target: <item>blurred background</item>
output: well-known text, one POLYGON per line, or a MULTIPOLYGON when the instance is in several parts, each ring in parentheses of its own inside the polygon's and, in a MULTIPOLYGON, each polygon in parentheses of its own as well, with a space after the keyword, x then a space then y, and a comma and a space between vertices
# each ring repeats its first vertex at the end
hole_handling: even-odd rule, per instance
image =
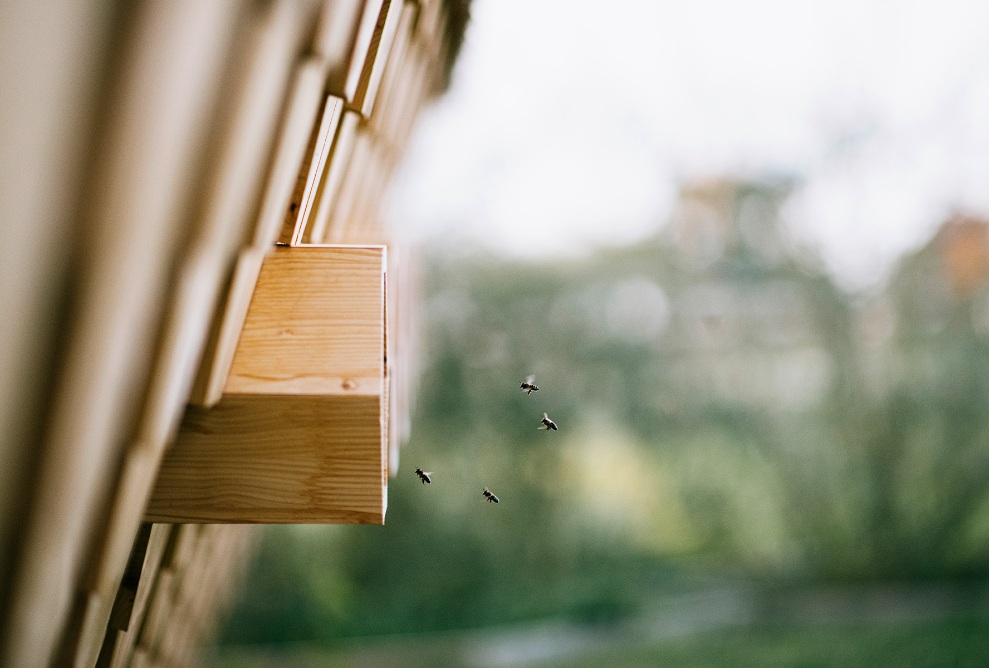
POLYGON ((589 3, 476 0, 451 89, 424 114, 389 198, 394 233, 416 249, 421 280, 421 373, 412 429, 390 496, 387 526, 271 526, 213 652, 210 665, 691 666, 811 665, 980 666, 989 662, 989 234, 989 47, 989 6, 974 0, 891 2, 886 0, 638 2, 589 3), (544 410, 560 425, 557 433, 536 430, 544 410), (518 384, 532 373, 540 390, 527 397, 518 384), (434 472, 432 485, 421 485, 414 468, 434 472), (483 502, 484 485, 502 499, 497 506, 483 502))

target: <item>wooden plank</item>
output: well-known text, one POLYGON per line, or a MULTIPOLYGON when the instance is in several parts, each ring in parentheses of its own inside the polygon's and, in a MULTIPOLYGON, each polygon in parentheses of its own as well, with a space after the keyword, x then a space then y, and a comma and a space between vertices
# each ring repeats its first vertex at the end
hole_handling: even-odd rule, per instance
POLYGON ((374 141, 372 147, 356 206, 348 223, 348 234, 347 243, 381 243, 388 238, 379 218, 381 204, 385 196, 387 184, 391 174, 393 165, 390 154, 382 143, 374 141))
POLYGON ((421 9, 419 18, 416 27, 416 36, 420 42, 428 47, 433 46, 443 36, 439 34, 442 10, 442 4, 441 0, 420 0, 421 9))
MULTIPOLYGON (((136 456, 128 456, 124 472, 132 478, 121 480, 94 580, 98 600, 109 602, 123 566, 132 534, 139 523, 161 452, 177 426, 191 387, 223 279, 229 268, 232 250, 242 236, 244 223, 257 201, 264 158, 267 154, 289 67, 300 30, 300 4, 285 2, 254 8, 240 32, 221 96, 225 103, 214 130, 207 181, 196 222, 181 265, 158 348, 149 389, 137 430, 136 456)), ((84 627, 94 630, 83 634, 80 652, 84 657, 97 652, 97 630, 105 622, 84 620, 84 627)), ((90 608, 102 617, 110 612, 105 606, 90 608)))
POLYGON ((204 194, 173 292, 171 307, 166 317, 166 329, 158 348, 156 365, 136 440, 162 449, 176 429, 200 360, 220 289, 229 274, 249 217, 256 215, 266 157, 270 151, 277 118, 301 33, 304 4, 288 1, 250 6, 253 10, 236 43, 237 47, 222 93, 224 112, 218 120, 204 194))
POLYGON ((277 146, 263 197, 252 243, 254 247, 267 248, 276 242, 280 234, 306 151, 320 109, 324 104, 323 91, 326 74, 326 63, 320 59, 311 58, 300 65, 295 77, 289 102, 282 121, 277 146))
POLYGON ((235 352, 267 249, 253 247, 242 251, 237 260, 221 316, 212 333, 190 400, 195 405, 206 407, 214 406, 220 399, 229 374, 235 352))
POLYGON ((383 522, 385 493, 384 392, 386 311, 385 290, 386 253, 384 247, 301 246, 276 248, 266 259, 252 300, 222 400, 211 410, 190 408, 174 447, 166 454, 146 515, 150 522, 383 522))
POLYGON ((299 394, 380 395, 383 372, 384 338, 382 317, 384 272, 386 268, 386 253, 384 247, 336 246, 303 246, 294 248, 276 248, 265 260, 234 359, 225 394, 299 394))
POLYGON ((147 668, 152 665, 148 652, 141 648, 136 648, 131 658, 130 668, 147 668))
POLYGON ((79 594, 77 578, 89 559, 88 548, 101 532, 100 513, 106 504, 125 431, 131 426, 146 375, 171 254, 181 226, 177 224, 188 203, 201 157, 202 141, 240 4, 231 2, 205 5, 188 0, 142 3, 133 14, 132 28, 121 49, 123 62, 118 85, 103 114, 104 130, 87 182, 88 201, 80 220, 79 270, 74 285, 72 322, 66 330, 63 362, 41 455, 42 461, 23 541, 5 636, 0 639, 0 665, 23 666, 48 665, 68 616, 71 599, 79 594))
POLYGON ((366 62, 362 71, 353 100, 349 104, 349 108, 359 111, 366 119, 371 115, 381 80, 397 31, 404 4, 402 0, 385 0, 374 31, 366 62))
POLYGON ((382 75, 378 93, 378 99, 370 115, 369 123, 372 129, 380 139, 382 132, 382 117, 395 113, 397 106, 395 98, 400 92, 402 81, 402 74, 405 70, 414 26, 419 9, 418 5, 414 2, 407 0, 403 6, 393 44, 382 75))
POLYGON ((160 638, 169 615, 172 601, 176 572, 171 569, 162 569, 158 574, 148 610, 138 635, 137 647, 134 653, 134 659, 136 661, 139 653, 146 653, 150 658, 160 638))
POLYGON ((139 582, 132 614, 133 618, 139 620, 143 619, 157 575, 165 555, 166 548, 171 540, 174 525, 168 524, 153 524, 150 531, 148 547, 142 571, 142 576, 139 582))
POLYGON ((172 533, 171 539, 162 558, 162 568, 178 573, 182 572, 190 562, 194 553, 197 540, 202 527, 196 524, 182 524, 175 527, 172 533))
MULTIPOLYGON (((92 136, 91 127, 98 100, 92 93, 104 75, 103 47, 110 21, 104 4, 90 0, 40 0, 27 3, 5 3, 0 28, 0 80, 6 82, 0 95, 3 121, 0 125, 0 197, 0 323, 0 495, 0 620, 4 619, 15 575, 15 557, 21 548, 27 510, 36 486, 34 478, 47 407, 53 392, 51 382, 64 326, 61 320, 72 284, 64 280, 71 252, 77 249, 74 235, 81 178, 92 136)), ((0 646, 4 645, 4 631, 0 628, 0 646)))
POLYGON ((413 70, 410 76, 409 94, 405 97, 403 112, 395 116, 395 125, 389 130, 388 134, 395 146, 404 146, 407 142, 419 112, 425 100, 429 98, 430 94, 427 89, 431 86, 431 67, 428 61, 420 59, 413 62, 413 70))
POLYGON ((179 438, 165 458, 158 481, 147 510, 148 520, 172 522, 307 523, 383 523, 385 491, 382 483, 381 432, 381 399, 373 396, 303 396, 282 394, 269 396, 229 395, 211 410, 191 409, 179 438))
POLYGON ((316 196, 317 188, 322 179, 323 175, 343 109, 343 99, 329 95, 326 100, 319 124, 313 128, 306 156, 308 163, 302 166, 285 218, 279 238, 279 243, 294 245, 301 243, 302 234, 309 219, 316 196))
POLYGON ((383 0, 333 0, 327 2, 314 45, 315 52, 324 55, 328 63, 327 90, 332 94, 341 97, 349 103, 354 101, 360 79, 366 63, 377 23, 383 4, 383 0))
POLYGON ((418 84, 417 73, 421 63, 421 48, 411 39, 407 45, 405 58, 401 65, 401 69, 394 86, 390 91, 391 108, 376 121, 379 134, 395 152, 401 148, 396 142, 397 130, 401 120, 400 116, 410 105, 410 98, 418 96, 420 92, 415 88, 418 84))
POLYGON ((97 668, 113 666, 115 656, 123 654, 127 639, 127 631, 130 625, 138 588, 147 555, 151 530, 151 524, 143 524, 137 532, 130 555, 113 603, 108 624, 106 626, 103 643, 95 663, 97 668))
POLYGON ((373 138, 366 129, 362 128, 358 131, 350 161, 349 168, 344 176, 336 201, 333 207, 326 233, 327 241, 331 243, 343 243, 347 237, 346 229, 359 202, 360 192, 365 172, 368 166, 373 138))
POLYGON ((167 546, 173 525, 163 524, 150 525, 148 544, 135 595, 127 632, 117 638, 110 663, 113 668, 118 668, 129 664, 138 636, 138 632, 144 622, 148 602, 155 583, 164 553, 167 546))
POLYGON ((127 632, 114 628, 110 627, 106 631, 104 641, 95 664, 95 668, 112 668, 116 666, 122 665, 116 657, 120 656, 119 649, 125 645, 127 632))
POLYGON ((328 225, 343 182, 348 169, 356 140, 359 125, 362 119, 359 113, 347 110, 343 114, 323 181, 320 187, 317 197, 316 212, 312 219, 311 225, 307 226, 307 236, 302 239, 304 243, 317 244, 325 242, 328 225))

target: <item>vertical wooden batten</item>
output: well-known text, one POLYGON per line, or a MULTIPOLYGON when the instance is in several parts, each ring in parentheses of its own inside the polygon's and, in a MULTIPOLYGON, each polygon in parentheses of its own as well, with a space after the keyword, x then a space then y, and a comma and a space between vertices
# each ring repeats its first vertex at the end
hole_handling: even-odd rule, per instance
POLYGON ((385 338, 386 320, 385 293, 386 249, 378 246, 317 246, 277 247, 264 261, 221 401, 213 409, 189 408, 174 447, 166 454, 146 515, 147 521, 246 523, 301 522, 324 523, 383 523, 386 501, 387 459, 385 338))

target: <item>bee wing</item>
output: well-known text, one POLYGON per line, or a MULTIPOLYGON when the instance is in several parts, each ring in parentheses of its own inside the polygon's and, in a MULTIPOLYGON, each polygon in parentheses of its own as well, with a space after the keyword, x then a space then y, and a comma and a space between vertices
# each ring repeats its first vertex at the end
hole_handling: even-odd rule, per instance
POLYGON ((545 412, 544 411, 543 418, 545 420, 549 420, 549 417, 547 413, 545 412))
POLYGON ((428 477, 430 477, 434 475, 434 473, 430 471, 426 471, 422 473, 428 477))
POLYGON ((533 373, 532 375, 528 375, 525 382, 530 385, 534 384, 535 380, 535 376, 533 373))

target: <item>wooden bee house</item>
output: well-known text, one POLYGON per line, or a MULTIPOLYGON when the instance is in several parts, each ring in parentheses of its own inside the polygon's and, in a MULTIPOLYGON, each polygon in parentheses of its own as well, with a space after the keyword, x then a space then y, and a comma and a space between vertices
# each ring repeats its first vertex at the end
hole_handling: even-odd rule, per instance
POLYGON ((269 523, 282 522, 383 523, 386 504, 387 467, 386 316, 385 298, 386 250, 378 246, 301 246, 276 248, 264 261, 221 400, 213 408, 191 408, 184 419, 178 438, 165 457, 146 514, 148 521, 269 523))

